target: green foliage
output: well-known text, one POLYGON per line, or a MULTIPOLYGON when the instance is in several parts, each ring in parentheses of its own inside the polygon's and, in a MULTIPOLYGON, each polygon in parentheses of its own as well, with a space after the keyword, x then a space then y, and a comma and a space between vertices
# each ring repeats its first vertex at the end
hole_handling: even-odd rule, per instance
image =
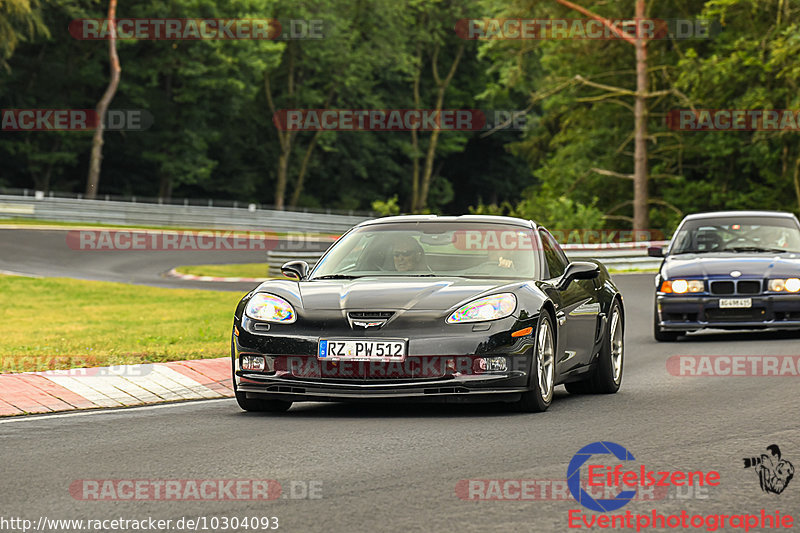
MULTIPOLYGON (((238 0, 222 3, 206 0, 146 0, 118 5, 119 17, 215 17, 319 19, 325 21, 325 40, 119 41, 122 80, 111 109, 147 109, 156 119, 145 132, 106 132, 100 194, 169 195, 273 203, 280 146, 265 88, 267 74, 275 108, 402 109, 414 106, 413 79, 419 73, 420 108, 435 105, 434 56, 442 78, 464 44, 463 58, 444 96, 444 108, 528 110, 530 128, 523 132, 441 132, 434 161, 427 210, 438 213, 476 212, 530 217, 554 229, 628 227, 631 209, 632 136, 632 96, 622 93, 612 96, 575 78, 629 90, 635 87, 633 47, 619 40, 512 40, 462 41, 452 32, 456 20, 467 17, 528 18, 584 18, 553 0, 360 0, 238 0)), ((795 132, 682 132, 670 130, 663 119, 669 111, 689 107, 719 109, 800 109, 800 0, 649 0, 648 18, 713 19, 722 30, 708 39, 662 40, 648 42, 649 88, 661 96, 648 99, 648 158, 651 226, 670 232, 684 214, 701 210, 759 208, 799 211, 800 197, 800 139, 795 132)), ((34 0, 0 0, 0 65, 0 109, 94 108, 108 81, 108 53, 104 42, 75 40, 67 32, 71 19, 105 17, 106 0, 51 0, 44 9, 34 0)), ((422 132, 415 152, 410 132, 325 132, 317 137, 297 206, 399 212, 410 204, 413 156, 422 163, 432 135, 422 132)), ((92 134, 72 132, 0 132, 0 186, 82 192, 92 134)), ((287 202, 295 189, 301 163, 315 132, 300 132, 294 137, 288 167, 287 202)), ((635 1, 579 0, 580 4, 605 17, 630 18, 635 1)))
POLYGON ((398 215, 400 212, 400 208, 398 204, 398 196, 394 195, 386 200, 374 200, 371 205, 373 211, 375 211, 378 215, 383 216, 398 215))

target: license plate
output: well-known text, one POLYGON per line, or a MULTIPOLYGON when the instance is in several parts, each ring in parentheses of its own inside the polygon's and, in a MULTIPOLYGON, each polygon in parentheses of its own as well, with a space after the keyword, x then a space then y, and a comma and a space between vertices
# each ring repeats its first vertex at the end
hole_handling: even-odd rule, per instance
POLYGON ((335 361, 344 360, 387 361, 404 361, 406 353, 406 340, 377 340, 359 339, 355 340, 345 339, 321 339, 318 348, 318 359, 335 361))
POLYGON ((719 299, 719 308, 752 308, 752 298, 744 298, 742 299, 719 299))

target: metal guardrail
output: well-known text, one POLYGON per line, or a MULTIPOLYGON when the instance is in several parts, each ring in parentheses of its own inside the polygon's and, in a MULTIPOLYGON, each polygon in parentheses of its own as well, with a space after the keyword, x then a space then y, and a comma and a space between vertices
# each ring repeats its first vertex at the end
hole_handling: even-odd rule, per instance
MULTIPOLYGON (((598 245, 583 245, 571 244, 563 246, 570 260, 597 259, 610 269, 625 270, 655 269, 659 267, 662 259, 647 257, 647 248, 651 246, 666 246, 670 241, 654 241, 650 242, 625 243, 598 245)), ((296 260, 304 260, 311 266, 315 265, 325 250, 283 251, 272 250, 267 252, 267 262, 272 276, 280 273, 280 267, 286 262, 296 260)))
POLYGON ((564 246, 564 250, 570 260, 597 259, 610 269, 625 270, 656 269, 660 266, 662 259, 647 256, 647 248, 659 246, 663 247, 668 245, 670 241, 642 241, 644 242, 617 243, 598 245, 580 245, 570 244, 564 246))
MULTIPOLYGON (((359 215, 345 215, 261 209, 254 205, 246 207, 229 207, 143 203, 129 201, 99 200, 53 197, 40 194, 35 196, 0 195, 0 217, 142 226, 171 226, 176 227, 234 229, 274 232, 304 232, 341 234, 370 217, 359 215)), ((662 260, 647 256, 647 246, 666 246, 668 241, 591 244, 565 244, 563 248, 571 260, 598 259, 610 269, 656 269, 662 260)), ((271 250, 266 257, 272 273, 278 273, 281 265, 289 260, 305 260, 311 265, 315 264, 327 246, 323 246, 313 250, 291 251, 271 250)))
POLYGON ((340 234, 371 217, 259 209, 255 206, 238 208, 189 205, 179 205, 65 198, 42 196, 38 197, 9 195, 0 195, 0 217, 124 225, 233 229, 279 232, 311 232, 340 234))

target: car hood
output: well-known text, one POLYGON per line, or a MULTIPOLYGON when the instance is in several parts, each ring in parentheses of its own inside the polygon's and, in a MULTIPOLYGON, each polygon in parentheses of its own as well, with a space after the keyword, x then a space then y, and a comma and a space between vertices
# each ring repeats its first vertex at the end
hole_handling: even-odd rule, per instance
POLYGON ((800 275, 800 254, 795 253, 775 254, 761 253, 749 255, 741 253, 705 253, 701 254, 683 254, 666 257, 661 270, 665 279, 672 279, 686 277, 728 277, 734 271, 740 271, 742 277, 763 278, 795 277, 800 275))
POLYGON ((446 310, 464 301, 478 297, 486 293, 490 294, 511 290, 525 282, 521 281, 451 278, 409 278, 365 277, 352 280, 319 280, 298 283, 301 303, 304 309, 328 310, 446 310))

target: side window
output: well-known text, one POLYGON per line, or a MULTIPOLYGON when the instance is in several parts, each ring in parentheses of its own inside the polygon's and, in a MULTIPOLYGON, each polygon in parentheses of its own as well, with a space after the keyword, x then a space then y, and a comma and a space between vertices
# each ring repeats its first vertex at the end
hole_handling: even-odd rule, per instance
POLYGON ((549 272, 549 278, 555 278, 563 274, 569 262, 561 248, 552 236, 546 230, 540 230, 539 233, 541 238, 544 256, 549 272))

